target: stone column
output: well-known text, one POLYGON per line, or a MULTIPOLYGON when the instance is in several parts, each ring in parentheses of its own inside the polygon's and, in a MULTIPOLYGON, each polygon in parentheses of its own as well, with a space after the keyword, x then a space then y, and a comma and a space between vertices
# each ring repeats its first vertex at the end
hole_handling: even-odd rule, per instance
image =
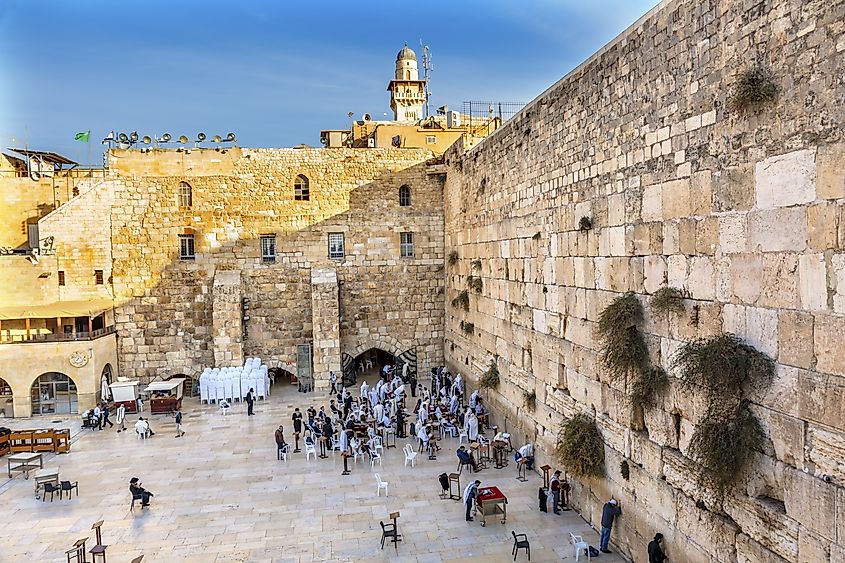
POLYGON ((340 380, 341 361, 340 357, 339 310, 337 273, 335 269, 329 268, 313 268, 311 272, 313 344, 313 363, 315 390, 325 390, 329 388, 329 372, 334 371, 340 380))
POLYGON ((220 271, 215 274, 213 289, 213 306, 212 310, 213 324, 212 342, 214 355, 215 367, 234 367, 243 365, 242 318, 241 301, 242 293, 240 271, 220 271))

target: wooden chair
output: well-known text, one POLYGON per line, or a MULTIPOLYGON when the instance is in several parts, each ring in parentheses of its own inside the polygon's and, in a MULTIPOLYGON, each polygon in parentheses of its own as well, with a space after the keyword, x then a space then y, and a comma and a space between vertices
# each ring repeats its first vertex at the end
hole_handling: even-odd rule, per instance
POLYGON ((88 538, 86 537, 76 541, 71 549, 66 551, 67 563, 86 563, 87 556, 86 558, 85 544, 88 538))
POLYGON ((512 533, 514 540, 514 544, 512 552, 514 561, 516 561, 517 556, 520 549, 525 549, 527 553, 528 557, 528 561, 530 561, 530 545, 527 539, 527 534, 517 534, 512 529, 512 533))
POLYGON ((391 540, 394 544, 395 550, 398 550, 398 536, 396 526, 392 523, 385 524, 383 521, 380 521, 380 525, 382 529, 381 549, 383 549, 386 538, 391 538, 391 540))
POLYGON ((73 489, 77 491, 77 498, 79 494, 78 485, 78 481, 71 482, 69 481, 61 481, 59 495, 61 500, 63 496, 64 491, 67 491, 69 500, 72 496, 73 489))
POLYGON ((96 563, 98 555, 104 563, 106 562, 106 550, 107 546, 102 544, 101 527, 104 520, 100 520, 92 525, 92 530, 95 530, 96 538, 96 545, 88 552, 92 554, 92 563, 96 563))

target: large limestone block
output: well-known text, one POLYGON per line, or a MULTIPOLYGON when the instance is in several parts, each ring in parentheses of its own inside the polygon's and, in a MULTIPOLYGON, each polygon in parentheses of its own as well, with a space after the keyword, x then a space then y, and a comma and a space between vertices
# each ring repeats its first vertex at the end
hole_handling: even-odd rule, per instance
POLYGON ((834 254, 831 258, 831 265, 833 281, 833 288, 835 292, 833 296, 833 308, 835 313, 845 313, 845 254, 834 254))
POLYGON ((689 274, 686 286, 690 293, 693 299, 706 300, 711 300, 715 298, 715 272, 712 258, 706 256, 690 257, 689 264, 689 274))
POLYGON ((729 257, 730 263, 731 285, 733 289, 733 293, 740 302, 747 304, 755 304, 762 290, 761 281, 763 273, 763 256, 755 254, 736 254, 729 257))
POLYGON ((814 350, 817 361, 817 369, 822 372, 845 376, 845 346, 843 346, 843 335, 845 335, 845 317, 825 315, 816 315, 815 320, 814 341, 814 350))
MULTIPOLYGON (((763 264, 762 283, 762 293, 757 303, 761 306, 785 309, 800 309, 798 262, 798 255, 791 253, 767 253, 762 255, 763 264)), ((754 279, 748 282, 753 283, 754 279)))
POLYGON ((821 537, 809 531, 802 527, 799 533, 799 544, 798 563, 814 563, 827 561, 829 556, 830 540, 821 537))
POLYGON ((821 423, 838 430, 845 430, 845 378, 802 370, 799 373, 797 400, 798 404, 798 415, 804 419, 821 423))
POLYGON ((754 406, 752 410, 760 422, 764 432, 773 445, 776 459, 795 466, 802 466, 804 457, 804 421, 763 407, 754 406))
POLYGON ((837 216, 839 211, 837 203, 824 203, 817 205, 812 205, 808 207, 808 245, 811 250, 823 251, 837 248, 837 216))
POLYGON ((785 472, 784 501, 787 514, 799 522, 803 526, 830 540, 835 538, 836 488, 832 483, 826 483, 817 477, 796 469, 792 469, 785 472))
POLYGON ((793 562, 797 558, 799 522, 782 511, 781 507, 776 503, 760 499, 728 497, 723 504, 725 512, 738 524, 743 531, 764 547, 773 551, 780 556, 793 562))
POLYGON ((845 476, 845 434, 813 424, 808 424, 807 437, 807 456, 814 465, 817 474, 825 474, 834 478, 837 482, 841 482, 845 476))
POLYGON ((805 207, 796 207, 792 208, 781 208, 748 212, 748 241, 750 250, 760 250, 764 252, 794 251, 799 252, 803 251, 807 245, 807 211, 805 207))
MULTIPOLYGON (((644 257, 644 287, 647 293, 653 293, 662 287, 666 283, 667 269, 665 260, 663 256, 654 255, 644 257)), ((845 282, 843 282, 843 294, 845 294, 845 282)), ((843 271, 845 274, 845 267, 843 271)))
POLYGON ((814 359, 813 348, 814 318, 812 314, 795 311, 782 310, 778 312, 779 353, 778 358, 779 363, 807 369, 811 368, 814 359))
POLYGON ((708 511, 699 509, 694 500, 679 493, 675 498, 675 527, 697 544, 713 555, 716 561, 723 562, 735 561, 735 539, 738 531, 735 525, 725 518, 708 511))
POLYGON ((746 342, 773 359, 777 358, 778 350, 778 319, 776 310, 754 307, 746 307, 746 329, 744 335, 741 333, 736 333, 740 336, 744 336, 746 342))
POLYGON ((680 218, 689 217, 692 213, 693 209, 693 205, 691 193, 691 181, 687 178, 667 182, 662 185, 661 195, 662 197, 661 207, 662 213, 664 219, 680 218))
POLYGON ((753 171, 750 164, 745 164, 740 166, 727 168, 713 173, 713 192, 712 196, 713 204, 713 210, 717 212, 742 211, 750 210, 753 206, 755 197, 754 188, 753 171))
POLYGON ((726 254, 746 252, 749 248, 747 217, 745 213, 737 213, 719 217, 719 246, 721 251, 726 254))
POLYGON ((812 311, 827 311, 828 294, 827 289, 827 270, 824 254, 799 255, 799 274, 801 303, 803 308, 812 311))
POLYGON ((815 150, 805 149, 768 158, 756 164, 755 173, 756 207, 760 209, 770 209, 810 203, 816 199, 816 173, 815 150))
POLYGON ((819 147, 817 157, 817 187, 818 197, 824 199, 836 199, 845 198, 845 143, 839 143, 837 144, 823 147, 819 147))
POLYGON ((642 205, 641 215, 644 222, 659 221, 663 219, 662 206, 662 184, 654 184, 643 188, 642 205))
POLYGON ((740 533, 736 538, 737 563, 759 563, 763 562, 770 563, 788 563, 788 561, 762 545, 747 535, 740 533))

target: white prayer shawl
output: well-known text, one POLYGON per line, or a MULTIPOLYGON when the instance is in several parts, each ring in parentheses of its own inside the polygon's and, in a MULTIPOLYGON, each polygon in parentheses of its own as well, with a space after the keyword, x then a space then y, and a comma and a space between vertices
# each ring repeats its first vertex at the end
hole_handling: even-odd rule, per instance
POLYGON ((126 410, 124 405, 120 405, 117 409, 116 417, 116 421, 119 426, 124 420, 125 416, 125 412, 126 410))
POLYGON ((380 422, 383 416, 384 412, 384 406, 380 403, 374 406, 374 416, 375 420, 380 422))
POLYGON ((404 363, 402 369, 402 379, 407 379, 409 370, 409 365, 408 363, 404 363))
POLYGON ((469 403, 470 407, 474 409, 476 407, 478 396, 478 390, 475 390, 471 395, 469 401, 469 403))
POLYGON ((450 402, 449 409, 450 414, 454 415, 457 413, 458 409, 458 399, 456 395, 453 395, 450 402))
POLYGON ((340 447, 341 451, 347 451, 349 448, 349 442, 348 435, 346 431, 341 431, 340 434, 340 447))
POLYGON ((464 492, 463 495, 463 501, 465 505, 468 501, 469 501, 472 489, 476 486, 474 481, 473 481, 466 487, 464 492))
POLYGON ((417 435, 418 439, 427 444, 429 439, 426 429, 424 425, 420 425, 417 435))
POLYGON ((369 387, 365 380, 361 385, 360 392, 360 397, 363 397, 361 398, 367 397, 369 387))
POLYGON ((428 418, 428 412, 427 405, 423 404, 418 412, 418 418, 420 425, 424 425, 426 421, 428 418))
POLYGON ((369 398, 371 405, 371 406, 375 406, 378 402, 378 394, 375 388, 371 388, 369 398))
POLYGON ((474 413, 470 412, 466 418, 466 424, 468 437, 470 442, 477 441, 478 437, 478 420, 474 413))
POLYGON ((387 393, 387 387, 386 385, 382 385, 381 389, 379 391, 378 395, 379 401, 383 401, 386 399, 387 393))

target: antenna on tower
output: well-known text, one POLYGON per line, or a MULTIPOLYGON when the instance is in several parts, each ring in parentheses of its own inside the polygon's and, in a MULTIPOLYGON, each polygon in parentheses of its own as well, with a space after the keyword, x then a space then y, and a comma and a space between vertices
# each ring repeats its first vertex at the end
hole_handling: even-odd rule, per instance
POLYGON ((425 105, 425 117, 429 117, 430 113, 429 103, 431 95, 429 87, 430 74, 433 69, 429 47, 423 44, 423 42, 420 38, 420 44, 423 54, 424 87, 425 105))

